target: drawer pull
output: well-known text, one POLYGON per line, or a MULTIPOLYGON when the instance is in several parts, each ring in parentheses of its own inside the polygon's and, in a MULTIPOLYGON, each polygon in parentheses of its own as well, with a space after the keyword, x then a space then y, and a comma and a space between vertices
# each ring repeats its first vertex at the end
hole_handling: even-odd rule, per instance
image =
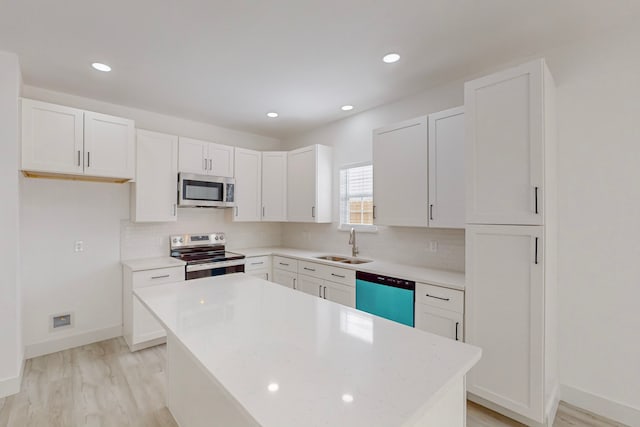
POLYGON ((158 276, 152 276, 151 278, 152 280, 155 279, 167 278, 171 276, 168 274, 164 275, 158 276))
POLYGON ((264 262, 252 262, 251 265, 260 265, 264 264, 264 262))
POLYGON ((316 270, 311 268, 305 267, 304 266, 304 270, 310 271, 314 271, 315 272, 316 270))
POLYGON ((428 297, 444 301, 450 301, 450 298, 447 298, 435 296, 428 294, 426 294, 426 297, 428 297))
POLYGON ((345 276, 344 275, 340 275, 333 273, 331 273, 332 276, 341 278, 345 278, 345 276))
POLYGON ((459 341, 458 334, 458 330, 459 322, 456 322, 455 327, 455 340, 458 341, 459 341))
POLYGON ((279 264, 285 266, 289 266, 290 264, 279 262, 279 264))

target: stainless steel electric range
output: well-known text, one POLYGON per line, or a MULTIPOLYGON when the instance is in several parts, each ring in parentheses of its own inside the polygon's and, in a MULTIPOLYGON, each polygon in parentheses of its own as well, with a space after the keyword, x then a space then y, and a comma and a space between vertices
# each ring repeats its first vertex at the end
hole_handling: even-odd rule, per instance
POLYGON ((240 254, 226 251, 225 248, 226 241, 224 233, 218 232, 217 233, 201 234, 188 234, 171 236, 170 241, 170 256, 186 261, 186 280, 215 276, 239 272, 244 272, 245 256, 240 254))

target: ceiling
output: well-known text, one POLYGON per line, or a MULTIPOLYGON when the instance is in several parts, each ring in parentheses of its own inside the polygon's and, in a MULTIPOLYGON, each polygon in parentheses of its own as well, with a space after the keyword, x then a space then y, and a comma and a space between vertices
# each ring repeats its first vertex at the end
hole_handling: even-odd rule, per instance
POLYGON ((640 2, 636 0, 427 0, 108 0, 0 0, 0 49, 19 54, 24 80, 27 84, 280 138, 286 137, 498 64, 625 23, 640 15, 640 2), (403 55, 397 64, 384 64, 380 58, 392 50, 403 55), (112 73, 99 73, 89 66, 95 60, 113 66, 112 73), (343 104, 353 104, 355 109, 347 114, 339 109, 343 104), (279 119, 266 118, 267 111, 278 111, 279 119))

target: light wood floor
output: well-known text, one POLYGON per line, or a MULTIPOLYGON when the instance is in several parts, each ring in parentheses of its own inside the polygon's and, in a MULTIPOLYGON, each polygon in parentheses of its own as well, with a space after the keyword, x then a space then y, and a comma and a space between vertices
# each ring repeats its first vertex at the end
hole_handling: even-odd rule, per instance
MULTIPOLYGON (((26 362, 21 393, 0 400, 0 427, 41 427, 104 426, 178 427, 165 405, 165 392, 164 369, 166 348, 162 345, 131 354, 122 337, 31 359, 26 362)), ((553 427, 618 427, 623 426, 584 412, 562 402, 553 427)), ((471 402, 468 405, 468 427, 503 427, 520 426, 522 425, 471 402)))

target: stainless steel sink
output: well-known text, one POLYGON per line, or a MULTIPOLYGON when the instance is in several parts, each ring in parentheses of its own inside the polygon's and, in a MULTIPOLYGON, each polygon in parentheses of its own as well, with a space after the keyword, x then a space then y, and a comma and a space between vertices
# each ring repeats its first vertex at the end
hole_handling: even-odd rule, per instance
POLYGON ((348 259, 344 261, 339 261, 346 264, 362 264, 372 262, 372 260, 360 259, 348 259))
POLYGON ((337 262, 343 262, 348 261, 348 259, 344 257, 329 255, 325 255, 327 256, 319 256, 314 258, 325 260, 337 262))
POLYGON ((371 260, 352 258, 343 257, 343 256, 326 255, 324 256, 319 256, 315 258, 325 260, 332 261, 347 264, 362 264, 372 262, 371 260))

